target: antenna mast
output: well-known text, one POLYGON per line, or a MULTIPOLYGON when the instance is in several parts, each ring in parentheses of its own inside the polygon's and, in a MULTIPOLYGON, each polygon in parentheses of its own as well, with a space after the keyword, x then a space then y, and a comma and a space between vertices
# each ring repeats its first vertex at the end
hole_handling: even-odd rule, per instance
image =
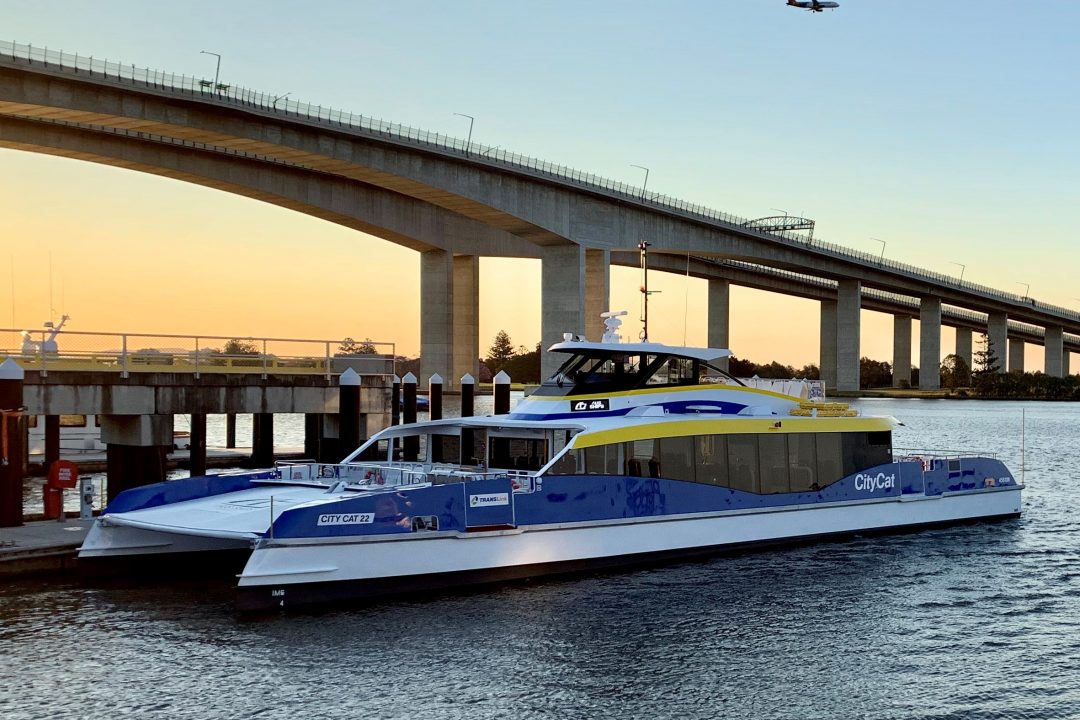
POLYGON ((651 244, 644 240, 638 243, 640 254, 640 263, 642 271, 642 284, 640 290, 642 294, 643 304, 642 319, 643 327, 640 338, 644 342, 648 342, 648 300, 650 295, 658 291, 650 291, 648 288, 648 248, 651 244))

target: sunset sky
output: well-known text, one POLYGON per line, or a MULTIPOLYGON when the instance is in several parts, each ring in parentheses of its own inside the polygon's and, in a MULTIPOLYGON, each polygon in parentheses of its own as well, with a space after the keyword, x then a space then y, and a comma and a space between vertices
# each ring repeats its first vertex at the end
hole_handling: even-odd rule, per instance
MULTIPOLYGON (((1080 309, 1072 211, 1080 194, 1080 115, 1076 87, 1080 3, 1063 0, 842 0, 840 10, 815 15, 786 7, 783 0, 660 3, 624 2, 189 2, 182 5, 114 0, 86 2, 44 0, 5 6, 2 39, 212 78, 216 59, 199 50, 221 53, 221 81, 465 138, 472 114, 475 140, 639 185, 649 166, 649 189, 750 218, 787 212, 816 219, 815 237, 861 250, 890 258, 950 275, 997 288, 1080 309)), ((419 351, 419 255, 337 225, 236 196, 136 172, 0 149, 0 327, 33 328, 66 310, 72 330, 314 338, 366 337, 394 342, 407 355, 419 351)), ((818 303, 733 288, 731 348, 740 357, 800 365, 818 360, 818 303)), ((518 345, 539 340, 539 261, 483 259, 481 263, 481 349, 503 328, 518 345)), ((653 275, 652 340, 705 343, 705 282, 653 275)), ((863 312, 862 354, 891 361, 892 318, 863 312)), ((637 271, 612 270, 612 307, 638 311, 637 271)), ((1042 369, 1042 348, 1028 348, 1027 369, 1042 369)), ((953 333, 944 331, 941 354, 953 351, 953 333)))

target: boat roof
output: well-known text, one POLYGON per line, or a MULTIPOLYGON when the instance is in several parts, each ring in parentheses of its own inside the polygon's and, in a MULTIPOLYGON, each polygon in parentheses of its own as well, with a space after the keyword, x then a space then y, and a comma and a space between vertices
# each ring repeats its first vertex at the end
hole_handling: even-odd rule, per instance
POLYGON ((706 348, 699 348, 680 346, 671 346, 658 343, 646 342, 625 343, 603 342, 596 342, 581 340, 569 340, 551 345, 549 352, 575 353, 592 351, 605 353, 634 354, 644 353, 653 354, 664 354, 706 361, 729 357, 733 354, 729 349, 706 348))

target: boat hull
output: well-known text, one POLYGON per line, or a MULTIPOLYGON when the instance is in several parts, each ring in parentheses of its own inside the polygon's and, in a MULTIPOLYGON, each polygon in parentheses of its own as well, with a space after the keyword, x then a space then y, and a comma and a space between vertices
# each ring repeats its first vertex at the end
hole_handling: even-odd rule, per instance
POLYGON ((1020 515, 1020 485, 969 492, 817 506, 792 506, 759 511, 676 516, 634 521, 526 527, 502 531, 443 533, 397 538, 352 538, 263 541, 255 548, 238 582, 238 606, 244 610, 296 607, 325 602, 367 599, 562 574, 575 573, 678 560, 757 547, 812 542, 860 534, 899 532, 930 526, 1015 517, 1020 515))

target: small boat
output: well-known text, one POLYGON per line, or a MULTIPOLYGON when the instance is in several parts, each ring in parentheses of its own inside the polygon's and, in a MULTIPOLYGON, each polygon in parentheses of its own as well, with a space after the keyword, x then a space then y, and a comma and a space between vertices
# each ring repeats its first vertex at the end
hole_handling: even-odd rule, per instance
POLYGON ((1022 486, 1001 461, 989 456, 944 454, 903 455, 892 448, 892 418, 867 417, 842 404, 746 386, 714 365, 729 350, 620 342, 616 313, 607 313, 605 340, 591 343, 570 335, 549 350, 566 358, 559 370, 507 415, 448 419, 394 426, 379 432, 338 464, 282 464, 271 470, 169 481, 120 493, 95 523, 79 553, 80 564, 141 559, 162 568, 173 558, 201 560, 219 552, 241 555, 237 605, 243 609, 285 608, 327 601, 373 597, 686 558, 758 545, 800 542, 974 520, 1019 516, 1022 486))

